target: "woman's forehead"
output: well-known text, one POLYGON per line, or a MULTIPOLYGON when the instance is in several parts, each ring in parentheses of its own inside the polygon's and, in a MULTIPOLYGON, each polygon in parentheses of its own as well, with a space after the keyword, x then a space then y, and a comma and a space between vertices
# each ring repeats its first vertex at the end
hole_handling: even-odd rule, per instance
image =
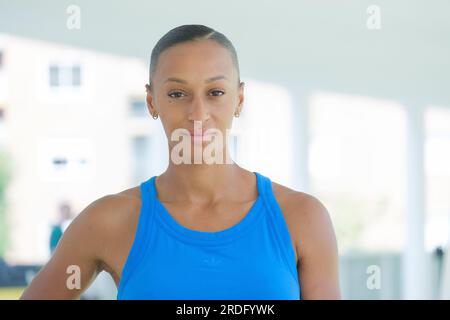
POLYGON ((158 60, 155 74, 155 78, 159 76, 159 80, 167 81, 167 78, 180 78, 189 81, 187 78, 204 78, 204 80, 220 75, 224 76, 230 80, 233 78, 235 70, 231 55, 227 49, 211 41, 206 41, 190 42, 179 44, 164 51, 160 56, 158 60))

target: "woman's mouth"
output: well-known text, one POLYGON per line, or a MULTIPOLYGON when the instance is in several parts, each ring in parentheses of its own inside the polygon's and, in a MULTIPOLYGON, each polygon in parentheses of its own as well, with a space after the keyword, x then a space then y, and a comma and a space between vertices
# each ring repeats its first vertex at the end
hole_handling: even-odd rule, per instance
POLYGON ((206 131, 205 129, 202 133, 202 131, 195 131, 197 132, 191 131, 189 129, 190 136, 193 137, 203 137, 211 135, 211 133, 206 131))

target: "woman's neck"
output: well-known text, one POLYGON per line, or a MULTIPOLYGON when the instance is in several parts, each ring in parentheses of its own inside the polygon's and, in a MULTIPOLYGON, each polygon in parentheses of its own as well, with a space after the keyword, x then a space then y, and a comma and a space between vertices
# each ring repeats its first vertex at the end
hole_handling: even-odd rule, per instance
POLYGON ((161 194, 157 195, 159 199, 164 202, 212 203, 215 203, 221 200, 229 197, 236 193, 234 189, 241 179, 245 170, 233 162, 232 164, 186 164, 176 165, 171 163, 164 173, 157 177, 156 182, 161 194))

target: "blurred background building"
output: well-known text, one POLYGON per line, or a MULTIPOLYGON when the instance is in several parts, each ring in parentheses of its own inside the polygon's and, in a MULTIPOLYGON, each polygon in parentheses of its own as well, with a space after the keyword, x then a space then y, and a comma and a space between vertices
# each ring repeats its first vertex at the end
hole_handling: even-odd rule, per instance
MULTIPOLYGON (((244 111, 234 122, 230 147, 233 159, 247 169, 261 172, 277 182, 318 197, 329 210, 338 237, 342 293, 345 299, 429 299, 450 298, 450 267, 448 255, 450 216, 450 45, 448 40, 450 4, 444 1, 377 1, 316 2, 298 1, 230 1, 219 10, 204 0, 194 4, 176 0, 170 3, 138 1, 128 4, 83 1, 59 2, 46 0, 40 5, 25 1, 0 2, 0 258, 0 283, 7 297, 16 295, 50 256, 49 243, 53 225, 60 221, 60 203, 69 203, 74 216, 97 198, 129 188, 164 170, 168 162, 166 140, 161 124, 150 117, 145 102, 150 52, 158 39, 170 29, 181 24, 198 23, 210 26, 227 35, 236 47, 240 61, 241 79, 246 83, 244 111)), ((85 295, 89 298, 114 298, 114 284, 103 272, 96 283, 85 295)))

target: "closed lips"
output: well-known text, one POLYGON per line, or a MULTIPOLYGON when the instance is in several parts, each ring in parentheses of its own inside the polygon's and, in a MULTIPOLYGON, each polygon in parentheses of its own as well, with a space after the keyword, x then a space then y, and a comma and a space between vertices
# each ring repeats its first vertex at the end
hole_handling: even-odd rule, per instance
POLYGON ((195 132, 195 133, 191 131, 189 131, 191 136, 202 136, 209 135, 210 133, 209 131, 207 134, 206 130, 202 132, 195 132))

